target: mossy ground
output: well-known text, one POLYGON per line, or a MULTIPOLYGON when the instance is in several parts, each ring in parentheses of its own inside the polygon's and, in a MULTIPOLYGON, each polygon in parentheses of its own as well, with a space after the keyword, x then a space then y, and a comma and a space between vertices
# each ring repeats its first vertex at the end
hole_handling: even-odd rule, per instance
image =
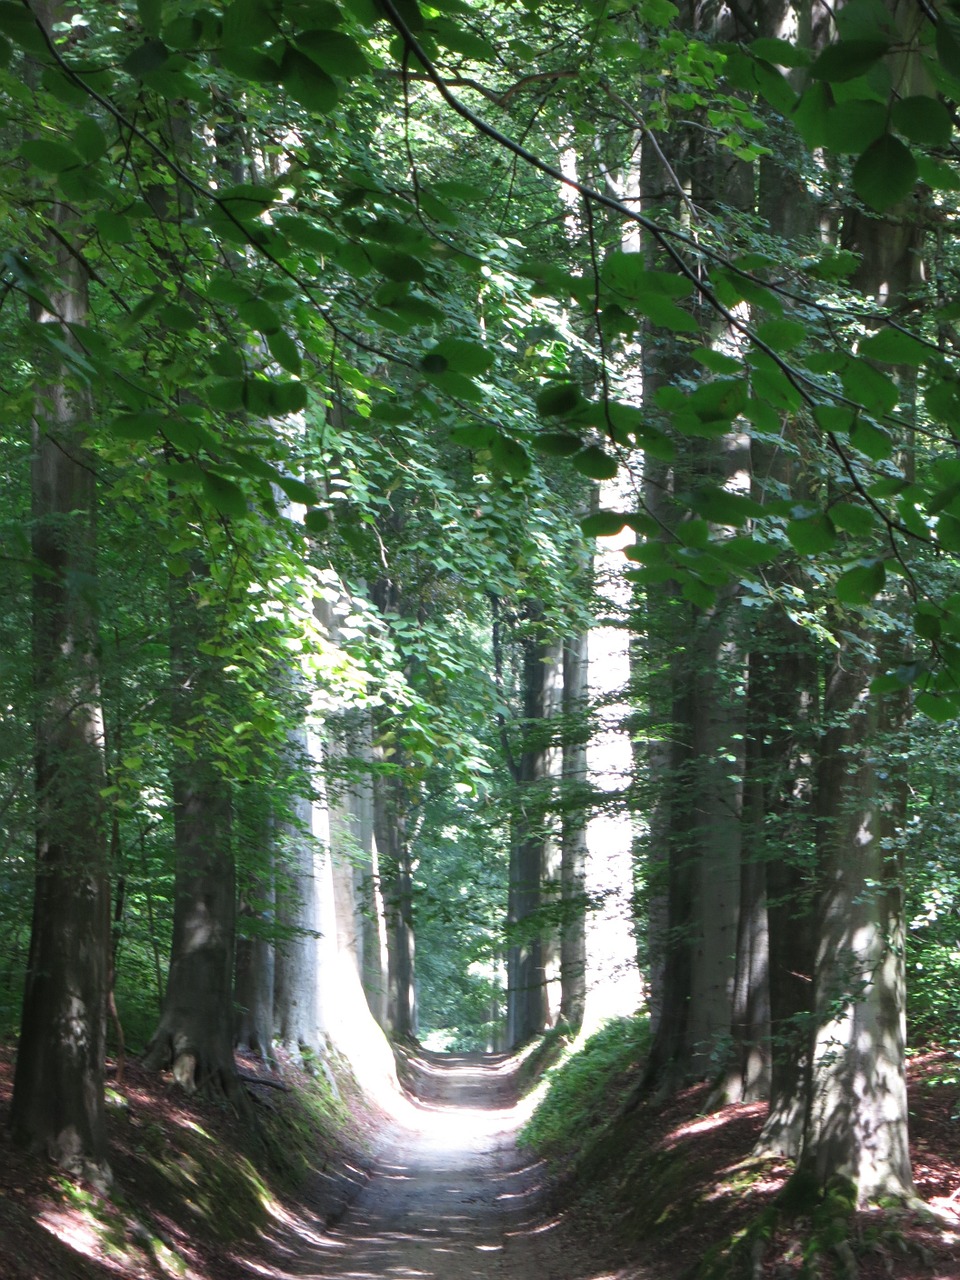
POLYGON ((10 1146, 7 1128, 14 1053, 6 1046, 0 1050, 0 1274, 7 1280, 96 1280, 117 1275, 154 1280, 225 1280, 238 1274, 240 1258, 268 1250, 267 1238, 281 1233, 283 1223, 305 1213, 315 1225, 337 1215, 355 1185, 362 1183, 365 1156, 380 1120, 360 1099, 345 1075, 334 1092, 324 1075, 310 1077, 287 1061, 273 1074, 252 1061, 241 1063, 244 1074, 264 1080, 246 1084, 253 1103, 247 1114, 212 1099, 190 1098, 164 1080, 128 1060, 123 1083, 112 1082, 107 1092, 113 1186, 104 1196, 10 1146))

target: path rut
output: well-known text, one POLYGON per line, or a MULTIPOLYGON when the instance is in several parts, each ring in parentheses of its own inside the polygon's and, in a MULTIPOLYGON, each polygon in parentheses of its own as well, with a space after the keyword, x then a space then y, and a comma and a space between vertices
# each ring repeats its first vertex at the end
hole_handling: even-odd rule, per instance
POLYGON ((288 1257, 286 1274, 299 1280, 570 1280, 583 1271, 570 1269, 568 1252, 560 1246, 556 1225, 543 1216, 543 1167, 517 1150, 515 1138, 523 1116, 516 1105, 514 1062, 498 1056, 445 1056, 419 1053, 412 1064, 418 1096, 408 1123, 395 1129, 379 1154, 369 1180, 334 1230, 313 1238, 295 1261, 288 1257))

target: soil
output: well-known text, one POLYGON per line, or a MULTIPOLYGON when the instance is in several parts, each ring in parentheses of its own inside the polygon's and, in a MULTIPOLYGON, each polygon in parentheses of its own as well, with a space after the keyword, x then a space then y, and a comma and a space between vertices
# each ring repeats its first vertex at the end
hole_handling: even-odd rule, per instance
POLYGON ((318 1280, 365 1280, 369 1277, 415 1277, 422 1280, 568 1280, 570 1249, 557 1222, 544 1218, 544 1166, 519 1152, 514 1138, 523 1111, 516 1106, 517 1060, 493 1055, 439 1056, 420 1051, 406 1058, 406 1077, 418 1094, 389 1133, 375 1160, 369 1181, 344 1216, 323 1241, 300 1251, 295 1262, 288 1258, 286 1274, 318 1280))
MULTIPOLYGON (((630 1124, 629 1143, 645 1147, 628 1187, 616 1189, 617 1168, 606 1169, 591 1200, 578 1189, 552 1183, 543 1164, 518 1150, 517 1063, 494 1056, 439 1057, 418 1051, 404 1056, 404 1077, 419 1096, 387 1116, 350 1098, 352 1145, 310 1150, 296 1188, 290 1182, 291 1150, 279 1164, 249 1121, 214 1100, 185 1099, 180 1091, 129 1063, 123 1086, 112 1089, 111 1150, 115 1187, 105 1198, 8 1145, 7 1130, 12 1054, 0 1051, 0 1280, 170 1280, 613 1280, 675 1280, 694 1273, 713 1255, 723 1275, 743 1273, 764 1280, 820 1274, 825 1280, 848 1275, 851 1257, 862 1280, 960 1280, 960 1078, 948 1053, 926 1053, 910 1065, 916 1186, 937 1216, 873 1211, 858 1215, 848 1229, 854 1252, 818 1259, 819 1273, 804 1270, 805 1223, 777 1224, 761 1252, 726 1263, 724 1245, 762 1218, 789 1171, 772 1161, 759 1166, 747 1159, 763 1115, 760 1107, 729 1107, 714 1115, 702 1115, 707 1089, 691 1089, 663 1105, 640 1108, 630 1124), (633 1217, 618 1208, 626 1195, 633 1217)), ((242 1061, 257 1107, 295 1148, 303 1129, 276 1116, 296 1102, 297 1069, 284 1063, 280 1073, 242 1061)))

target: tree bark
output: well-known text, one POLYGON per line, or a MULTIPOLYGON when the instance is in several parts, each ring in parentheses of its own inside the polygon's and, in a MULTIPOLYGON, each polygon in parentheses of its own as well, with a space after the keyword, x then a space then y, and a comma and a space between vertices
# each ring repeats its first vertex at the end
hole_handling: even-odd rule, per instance
POLYGON ((276 891, 272 865, 275 854, 273 837, 274 821, 269 817, 256 825, 262 839, 262 857, 269 856, 271 865, 262 873, 245 875, 238 903, 239 926, 236 950, 235 1000, 236 1004, 235 1047, 257 1055, 266 1060, 271 1057, 274 1020, 275 946, 272 934, 275 929, 276 891))
MULTIPOLYGON (((549 736, 559 701, 557 647, 533 632, 523 636, 522 649, 523 742, 517 766, 515 813, 513 823, 508 901, 507 1006, 507 1043, 513 1048, 542 1033, 550 1023, 544 907, 544 883, 550 873, 553 844, 548 825, 554 764, 549 736)), ((541 617, 538 607, 529 607, 527 627, 537 628, 541 617)))
POLYGON ((389 763, 390 772, 377 779, 374 786, 374 818, 387 942, 387 1021, 392 1034, 399 1039, 415 1038, 417 1031, 417 1003, 415 979, 415 942, 412 888, 412 865, 409 841, 402 759, 394 752, 389 763))
MULTIPOLYGON (((65 367, 38 390, 33 428, 33 659, 36 804, 36 877, 32 928, 11 1117, 14 1138, 32 1149, 41 1150, 69 1170, 103 1180, 107 1177, 103 1089, 110 930, 109 860, 101 794, 105 781, 103 726, 97 673, 95 489, 94 472, 85 455, 85 394, 70 385, 65 367)), ((34 303, 31 316, 36 323, 57 327, 62 342, 73 343, 68 325, 84 322, 86 311, 86 278, 68 243, 74 212, 55 203, 49 217, 62 232, 47 243, 54 260, 50 312, 34 303)))
POLYGON ((586 863, 588 852, 584 793, 587 781, 587 741, 590 731, 584 720, 587 713, 588 691, 587 632, 566 639, 563 648, 563 711, 564 733, 562 774, 563 780, 561 854, 561 992, 560 1015, 564 1023, 576 1032, 582 1025, 586 1002, 586 863))
MULTIPOLYGON (((281 824, 279 857, 277 867, 277 914, 283 937, 276 951, 274 997, 274 1032, 279 1043, 296 1058, 318 1054, 321 1048, 318 1016, 319 982, 318 940, 321 927, 321 870, 313 801, 304 796, 297 799, 290 820, 281 824)), ((291 733, 289 751, 303 762, 309 758, 310 746, 307 730, 299 729, 291 733)))
POLYGON ((193 553, 191 570, 182 578, 170 579, 171 722, 178 744, 172 769, 175 857, 174 911, 170 966, 161 1017, 144 1059, 149 1070, 171 1070, 176 1081, 188 1092, 210 1087, 233 1097, 239 1092, 233 1056, 234 1029, 233 984, 236 919, 236 879, 231 837, 231 789, 218 763, 208 724, 211 706, 217 705, 222 680, 215 662, 203 651, 216 625, 214 605, 200 606, 208 577, 200 553, 193 553))
POLYGON ((908 1144, 905 1069, 905 986, 903 964, 904 926, 899 862, 882 837, 877 770, 870 742, 875 739, 879 711, 867 691, 872 668, 845 645, 831 671, 824 700, 825 731, 817 780, 817 845, 820 883, 815 988, 815 1020, 800 1172, 812 1175, 818 1187, 837 1177, 850 1181, 859 1200, 912 1196, 913 1188, 908 1144))

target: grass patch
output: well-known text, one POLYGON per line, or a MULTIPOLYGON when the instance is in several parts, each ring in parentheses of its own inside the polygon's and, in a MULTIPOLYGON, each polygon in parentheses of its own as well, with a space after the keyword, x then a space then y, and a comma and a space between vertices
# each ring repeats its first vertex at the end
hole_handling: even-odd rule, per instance
POLYGON ((598 1130, 617 1108, 624 1083, 634 1078, 649 1045, 649 1031, 647 1017, 637 1015, 612 1020, 546 1072, 548 1091, 520 1135, 521 1144, 556 1163, 568 1160, 571 1152, 582 1152, 586 1135, 598 1130))

